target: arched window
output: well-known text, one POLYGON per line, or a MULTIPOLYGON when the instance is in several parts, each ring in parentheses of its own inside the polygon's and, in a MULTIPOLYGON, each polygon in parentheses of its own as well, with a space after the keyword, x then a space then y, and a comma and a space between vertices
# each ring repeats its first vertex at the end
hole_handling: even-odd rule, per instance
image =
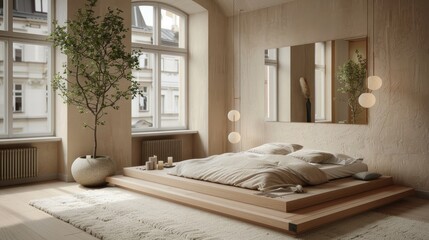
POLYGON ((132 47, 134 51, 139 51, 141 54, 139 61, 140 70, 133 71, 133 74, 139 84, 143 94, 132 100, 132 125, 133 131, 150 131, 174 129, 186 129, 186 119, 187 113, 186 109, 187 69, 187 56, 188 52, 187 31, 187 15, 181 11, 168 5, 153 3, 137 2, 133 2, 132 7, 132 47))

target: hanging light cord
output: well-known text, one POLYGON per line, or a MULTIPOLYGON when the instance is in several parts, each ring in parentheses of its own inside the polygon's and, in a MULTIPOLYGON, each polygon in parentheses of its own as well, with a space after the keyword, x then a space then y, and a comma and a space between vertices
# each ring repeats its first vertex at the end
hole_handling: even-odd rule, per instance
POLYGON ((373 69, 373 73, 374 77, 376 75, 375 72, 375 0, 372 0, 373 5, 372 8, 372 21, 373 25, 372 30, 372 53, 373 69))

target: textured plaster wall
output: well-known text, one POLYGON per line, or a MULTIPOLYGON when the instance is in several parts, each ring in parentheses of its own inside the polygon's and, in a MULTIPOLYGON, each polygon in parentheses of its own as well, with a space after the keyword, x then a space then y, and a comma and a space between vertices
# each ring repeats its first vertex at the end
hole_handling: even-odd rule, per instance
MULTIPOLYGON (((241 54, 235 56, 241 59, 241 125, 242 141, 241 146, 242 150, 267 142, 279 141, 298 143, 310 148, 346 153, 358 157, 363 157, 371 170, 394 176, 395 182, 413 187, 420 191, 429 192, 429 26, 429 0, 375 0, 375 36, 372 35, 372 1, 369 1, 369 14, 367 18, 367 0, 299 0, 279 6, 241 14, 241 54), (370 50, 373 38, 375 41, 375 73, 383 78, 383 87, 374 93, 377 99, 376 105, 369 110, 369 125, 317 124, 300 123, 264 122, 264 82, 263 50, 267 48, 285 46, 343 37, 368 35, 370 50), (367 32, 367 19, 371 25, 367 32)), ((372 72, 372 60, 369 65, 372 72)))
POLYGON ((194 148, 193 157, 203 157, 224 152, 227 146, 226 137, 226 115, 227 99, 226 95, 227 85, 227 75, 226 58, 227 52, 223 50, 227 43, 227 19, 215 1, 209 0, 193 0, 208 11, 190 15, 189 22, 190 29, 189 36, 189 96, 188 100, 189 104, 189 129, 198 131, 193 140, 194 148))

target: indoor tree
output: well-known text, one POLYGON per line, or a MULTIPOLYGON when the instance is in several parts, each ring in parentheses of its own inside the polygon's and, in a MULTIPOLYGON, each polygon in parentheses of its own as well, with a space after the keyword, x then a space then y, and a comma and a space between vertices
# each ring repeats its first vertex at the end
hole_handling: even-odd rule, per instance
POLYGON ((123 42, 129 29, 125 28, 121 14, 122 10, 108 8, 103 17, 96 15, 94 9, 98 0, 87 0, 84 9, 79 9, 74 20, 67 20, 65 26, 61 26, 54 21, 54 27, 49 39, 67 56, 68 61, 62 73, 57 73, 52 82, 53 89, 57 90, 66 103, 76 106, 81 114, 87 113, 93 116, 92 123, 84 123, 84 127, 91 129, 93 133, 93 148, 92 157, 97 158, 97 135, 98 127, 105 124, 103 117, 108 114, 107 109, 119 109, 119 100, 133 97, 140 93, 138 84, 133 78, 131 70, 138 69, 138 61, 139 53, 133 53, 127 52, 123 42), (126 87, 122 84, 123 80, 129 82, 126 87))
POLYGON ((363 108, 359 105, 358 100, 359 96, 366 91, 365 85, 365 81, 367 72, 367 60, 363 58, 362 53, 361 55, 357 49, 355 52, 357 56, 357 62, 350 59, 345 63, 339 67, 339 71, 337 76, 338 80, 341 85, 337 91, 348 95, 346 100, 350 110, 351 116, 351 122, 355 123, 358 115, 362 112, 363 108))

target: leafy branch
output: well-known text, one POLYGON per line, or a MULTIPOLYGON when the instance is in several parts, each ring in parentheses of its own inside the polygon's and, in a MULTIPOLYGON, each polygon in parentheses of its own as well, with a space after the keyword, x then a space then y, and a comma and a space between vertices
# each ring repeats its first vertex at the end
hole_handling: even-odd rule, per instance
POLYGON ((367 60, 363 58, 362 53, 361 55, 357 49, 355 52, 357 56, 357 62, 350 59, 345 63, 339 67, 338 77, 339 83, 342 85, 336 90, 342 93, 347 94, 347 98, 346 100, 351 112, 351 122, 355 123, 358 115, 362 112, 363 108, 359 105, 358 100, 359 96, 366 90, 365 86, 365 82, 367 71, 367 60))
POLYGON ((53 89, 57 90, 65 103, 76 106, 81 114, 90 113, 93 117, 93 123, 83 125, 93 131, 94 144, 93 149, 93 157, 97 157, 97 134, 98 126, 106 124, 102 117, 108 114, 106 110, 110 108, 119 110, 119 102, 122 98, 127 100, 141 93, 138 83, 133 78, 131 70, 138 69, 138 61, 139 53, 128 53, 123 42, 129 29, 124 27, 121 9, 108 8, 106 13, 103 17, 95 15, 94 8, 98 0, 87 0, 84 9, 79 9, 74 20, 68 20, 65 26, 61 26, 54 22, 54 28, 49 38, 68 58, 68 63, 64 67, 64 72, 56 74, 52 82, 53 89), (130 83, 125 88, 121 81, 126 81, 130 83))

